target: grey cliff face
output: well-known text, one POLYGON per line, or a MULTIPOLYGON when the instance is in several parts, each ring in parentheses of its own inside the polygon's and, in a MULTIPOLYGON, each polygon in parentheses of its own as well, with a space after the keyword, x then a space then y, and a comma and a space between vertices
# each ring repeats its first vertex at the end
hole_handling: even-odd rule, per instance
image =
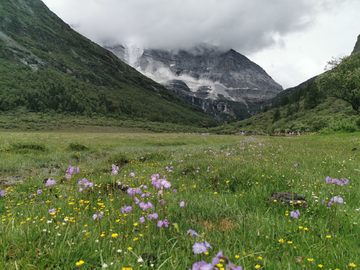
MULTIPOLYGON (((138 48, 135 53, 130 49, 125 49, 123 54, 122 49, 118 47, 108 48, 121 58, 124 54, 123 61, 128 62, 125 55, 139 55, 136 60, 131 63, 132 66, 145 75, 157 82, 162 83, 165 87, 179 96, 201 107, 210 115, 218 119, 231 118, 245 118, 244 113, 251 103, 264 101, 274 97, 283 90, 282 86, 275 82, 261 67, 254 63, 244 56, 232 49, 224 51, 214 46, 204 44, 187 50, 158 50, 160 49, 144 50, 141 55, 138 48)), ((253 113, 249 111, 247 113, 249 117, 253 113)))

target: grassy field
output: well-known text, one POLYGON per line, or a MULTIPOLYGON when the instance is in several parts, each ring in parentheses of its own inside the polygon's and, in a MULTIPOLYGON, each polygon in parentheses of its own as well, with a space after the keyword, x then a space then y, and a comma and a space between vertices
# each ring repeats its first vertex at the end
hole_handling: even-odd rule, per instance
POLYGON ((29 133, 2 132, 0 136, 0 212, 2 219, 0 226, 0 269, 242 269, 285 269, 357 269, 360 264, 358 253, 360 247, 359 210, 360 137, 357 133, 337 133, 325 136, 309 135, 294 137, 257 137, 180 134, 126 133, 29 133), (309 204, 283 204, 276 200, 267 200, 272 193, 289 191, 304 196, 309 204), (338 183, 330 183, 332 179, 344 179, 338 183))

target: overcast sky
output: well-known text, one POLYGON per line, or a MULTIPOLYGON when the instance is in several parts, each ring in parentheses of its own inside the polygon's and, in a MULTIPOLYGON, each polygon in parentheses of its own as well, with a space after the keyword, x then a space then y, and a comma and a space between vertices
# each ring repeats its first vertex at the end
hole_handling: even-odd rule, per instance
POLYGON ((308 79, 323 72, 326 63, 333 57, 342 57, 351 53, 360 32, 360 0, 354 0, 42 0, 50 9, 77 31, 97 43, 130 44, 134 43, 146 48, 160 48, 167 49, 189 47, 205 41, 217 45, 234 49, 259 65, 276 81, 286 88, 295 86, 308 79))

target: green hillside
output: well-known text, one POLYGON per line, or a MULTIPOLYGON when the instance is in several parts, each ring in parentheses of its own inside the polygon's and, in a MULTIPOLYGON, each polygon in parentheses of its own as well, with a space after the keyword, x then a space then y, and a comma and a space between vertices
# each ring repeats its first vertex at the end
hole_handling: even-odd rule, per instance
POLYGON ((320 132, 325 133, 342 130, 351 132, 356 130, 360 123, 359 113, 360 96, 359 92, 360 83, 359 79, 360 69, 360 53, 356 53, 336 62, 332 69, 317 77, 312 78, 296 87, 288 89, 278 95, 273 99, 267 102, 268 107, 264 108, 263 112, 257 115, 247 119, 220 127, 213 128, 212 131, 216 133, 230 134, 242 132, 253 133, 253 132, 264 133, 271 133, 278 132, 282 133, 295 131, 308 132, 320 132))
POLYGON ((0 4, 0 114, 8 114, 15 111, 38 113, 63 114, 78 115, 88 117, 104 116, 122 120, 132 119, 157 122, 164 122, 201 127, 215 126, 219 124, 203 112, 201 108, 194 106, 173 94, 160 85, 142 75, 119 60, 116 56, 74 31, 51 11, 39 0, 2 0, 0 4))

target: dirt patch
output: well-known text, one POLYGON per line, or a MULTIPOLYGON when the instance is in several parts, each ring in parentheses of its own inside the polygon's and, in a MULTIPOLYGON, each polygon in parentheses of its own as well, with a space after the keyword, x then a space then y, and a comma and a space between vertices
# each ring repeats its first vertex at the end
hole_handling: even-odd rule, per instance
POLYGON ((220 221, 219 227, 220 227, 219 229, 225 232, 228 231, 229 231, 235 228, 236 224, 236 222, 235 221, 228 218, 221 218, 220 221))
POLYGON ((9 176, 0 178, 0 185, 6 186, 10 186, 24 182, 24 178, 18 175, 13 175, 15 176, 9 176))
POLYGON ((233 230, 236 226, 237 223, 233 220, 225 217, 226 218, 220 218, 220 219, 213 222, 207 221, 208 220, 203 220, 201 219, 197 221, 198 224, 207 230, 213 230, 220 231, 218 230, 225 232, 233 230))

